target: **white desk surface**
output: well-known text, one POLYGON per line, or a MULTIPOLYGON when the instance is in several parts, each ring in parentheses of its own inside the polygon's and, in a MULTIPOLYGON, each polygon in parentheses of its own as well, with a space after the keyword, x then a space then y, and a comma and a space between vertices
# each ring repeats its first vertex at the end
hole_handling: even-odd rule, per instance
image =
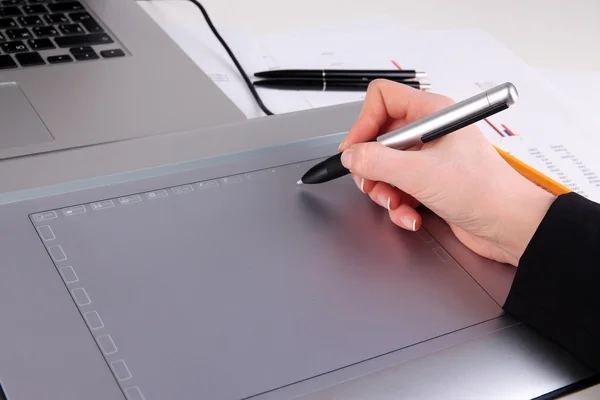
MULTIPOLYGON (((534 66, 565 67, 600 70, 600 53, 597 41, 600 35, 600 1, 596 0, 506 0, 502 1, 468 0, 371 0, 367 1, 349 0, 343 1, 333 0, 201 0, 217 27, 237 26, 249 29, 256 33, 268 33, 326 23, 337 20, 362 17, 372 14, 384 14, 393 17, 407 27, 421 29, 452 28, 478 28, 486 30, 525 61, 534 66)), ((406 38, 389 38, 389 40, 406 40, 406 38)))

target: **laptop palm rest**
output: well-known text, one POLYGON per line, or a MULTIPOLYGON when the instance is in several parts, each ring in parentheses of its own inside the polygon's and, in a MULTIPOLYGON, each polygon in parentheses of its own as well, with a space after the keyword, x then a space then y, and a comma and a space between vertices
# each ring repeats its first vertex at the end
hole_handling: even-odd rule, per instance
POLYGON ((54 140, 53 137, 19 86, 15 83, 2 83, 0 86, 0 123, 1 127, 0 136, 0 149, 22 146, 54 140))
POLYGON ((106 198, 31 215, 31 220, 121 389, 131 398, 163 398, 242 399, 270 391, 402 349, 407 346, 500 316, 501 309, 463 270, 427 232, 407 232, 391 224, 386 211, 359 192, 349 177, 315 187, 296 185, 296 180, 314 162, 305 162, 231 176, 226 176, 114 198, 106 198))

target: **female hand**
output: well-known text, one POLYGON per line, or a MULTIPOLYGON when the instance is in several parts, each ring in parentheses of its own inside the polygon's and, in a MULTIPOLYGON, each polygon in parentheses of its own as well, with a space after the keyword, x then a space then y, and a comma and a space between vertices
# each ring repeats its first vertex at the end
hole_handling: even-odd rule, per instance
POLYGON ((362 110, 356 122, 340 146, 344 166, 350 170, 358 187, 379 205, 388 209, 391 220, 405 229, 416 230, 420 227, 421 217, 415 208, 422 204, 445 220, 462 243, 484 257, 516 265, 534 233, 555 197, 531 183, 511 168, 499 155, 477 127, 473 125, 416 148, 405 151, 394 150, 375 142, 364 143, 380 135, 422 118, 452 104, 452 100, 440 95, 423 92, 393 81, 377 80, 370 83, 362 110))

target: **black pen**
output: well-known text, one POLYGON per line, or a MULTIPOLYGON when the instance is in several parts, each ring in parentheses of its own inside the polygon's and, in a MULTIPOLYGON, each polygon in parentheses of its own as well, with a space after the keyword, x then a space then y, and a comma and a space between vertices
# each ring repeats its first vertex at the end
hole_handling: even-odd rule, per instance
POLYGON ((413 70, 328 70, 315 70, 287 69, 289 70, 279 70, 265 71, 254 73, 255 77, 279 79, 280 78, 302 78, 323 79, 330 78, 361 79, 370 80, 380 78, 402 80, 416 79, 426 77, 426 73, 413 70))
MULTIPOLYGON (((489 90, 462 101, 423 118, 398 129, 377 137, 375 141, 385 146, 400 150, 404 150, 419 144, 423 144, 465 127, 506 109, 514 104, 518 97, 517 89, 510 83, 504 83, 489 90)), ((297 184, 314 184, 326 182, 346 175, 350 172, 342 165, 341 158, 342 153, 338 153, 317 164, 307 171, 297 184)), ((414 171, 403 171, 408 174, 414 171)))
MULTIPOLYGON (((366 91, 370 82, 371 81, 332 79, 323 80, 303 79, 264 79, 266 80, 255 81, 254 85, 258 87, 271 89, 292 90, 330 91, 366 91)), ((411 81, 395 81, 417 89, 421 89, 425 90, 430 88, 430 84, 411 81)))

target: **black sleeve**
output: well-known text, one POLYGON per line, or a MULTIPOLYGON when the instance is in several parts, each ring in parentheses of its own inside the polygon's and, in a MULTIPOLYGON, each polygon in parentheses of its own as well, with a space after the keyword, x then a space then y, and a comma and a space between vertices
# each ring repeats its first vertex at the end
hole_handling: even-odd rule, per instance
POLYGON ((574 193, 569 193, 558 197, 548 211, 522 256, 508 297, 504 306, 504 310, 568 350, 571 354, 597 371, 600 371, 600 205, 574 193))

